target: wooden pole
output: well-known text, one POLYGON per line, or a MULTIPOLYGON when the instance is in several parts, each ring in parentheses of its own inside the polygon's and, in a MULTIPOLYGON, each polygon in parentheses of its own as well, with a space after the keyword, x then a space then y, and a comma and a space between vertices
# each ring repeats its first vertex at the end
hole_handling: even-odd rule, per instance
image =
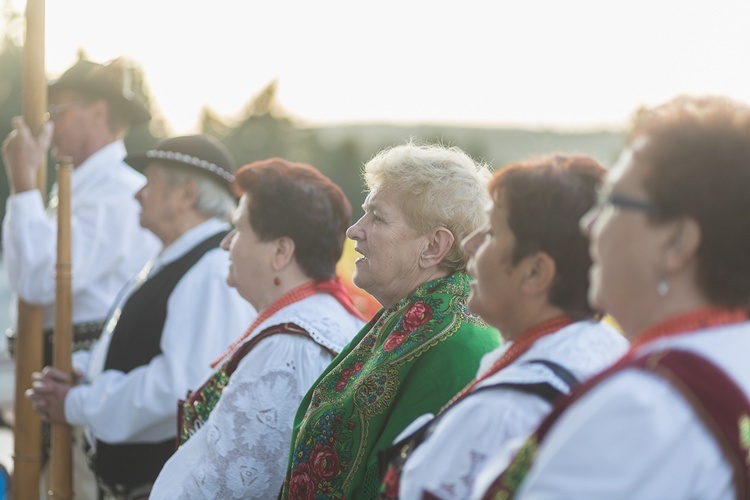
MULTIPOLYGON (((58 202, 57 212, 58 222, 54 334, 53 341, 53 366, 73 377, 72 362, 72 288, 71 255, 71 174, 73 169, 71 157, 62 158, 57 166, 58 202)), ((72 499, 73 490, 72 483, 72 428, 66 423, 55 423, 51 429, 50 462, 51 473, 49 494, 51 498, 72 499)))
MULTIPOLYGON (((42 459, 41 421, 33 412, 30 402, 23 395, 31 383, 32 373, 41 370, 43 359, 43 309, 19 301, 18 312, 16 355, 16 378, 14 416, 14 468, 12 482, 12 499, 17 500, 38 500, 41 463, 42 459)), ((26 29, 23 56, 23 104, 25 121, 35 134, 39 131, 43 123, 47 108, 47 82, 45 72, 45 0, 27 0, 26 11, 26 29)), ((37 183, 44 199, 46 191, 46 161, 39 167, 37 183)))

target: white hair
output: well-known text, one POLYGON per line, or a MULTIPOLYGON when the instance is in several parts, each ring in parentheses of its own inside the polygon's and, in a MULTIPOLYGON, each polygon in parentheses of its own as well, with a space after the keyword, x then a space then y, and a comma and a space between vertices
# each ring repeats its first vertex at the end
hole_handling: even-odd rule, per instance
POLYGON ((194 207, 198 212, 207 217, 215 217, 226 221, 230 221, 237 204, 235 198, 220 179, 211 177, 209 175, 195 169, 178 167, 171 165, 157 164, 166 183, 170 186, 179 186, 190 180, 196 183, 199 193, 194 207))
POLYGON ((461 240, 486 223, 487 218, 486 209, 489 199, 487 184, 492 174, 486 164, 476 162, 458 147, 449 147, 437 144, 419 146, 410 140, 407 144, 392 147, 381 151, 364 166, 363 177, 368 188, 393 191, 397 193, 401 209, 410 225, 419 232, 426 232, 438 226, 446 227, 454 236, 454 244, 441 264, 452 271, 464 270, 469 255, 461 248, 461 240))

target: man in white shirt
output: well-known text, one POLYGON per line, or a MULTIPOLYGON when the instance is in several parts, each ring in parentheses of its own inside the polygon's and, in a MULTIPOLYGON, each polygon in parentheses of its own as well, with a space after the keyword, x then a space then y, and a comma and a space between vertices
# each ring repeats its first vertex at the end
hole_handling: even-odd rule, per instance
MULTIPOLYGON (((158 239, 138 223, 140 209, 134 195, 145 183, 145 178, 122 161, 126 154, 123 139, 130 127, 148 122, 152 116, 131 90, 131 69, 125 60, 117 60, 103 65, 84 60, 80 60, 49 85, 49 120, 39 132, 30 130, 21 117, 14 118, 12 131, 3 145, 3 156, 10 189, 2 231, 2 254, 13 297, 11 301, 11 327, 7 332, 9 352, 14 356, 17 298, 44 309, 44 364, 51 364, 54 315, 56 250, 57 246, 56 184, 52 187, 47 208, 37 184, 37 173, 51 145, 55 157, 71 157, 74 168, 71 179, 71 222, 73 350, 88 348, 99 335, 110 307, 125 284, 161 248, 158 239)), ((96 495, 96 486, 77 443, 74 447, 74 487, 77 498, 91 498, 96 495)))
POLYGON ((164 140, 142 155, 128 156, 125 161, 140 170, 145 169, 148 184, 135 195, 143 208, 139 220, 161 240, 164 250, 136 275, 114 306, 100 339, 93 349, 81 351, 74 357, 74 365, 83 375, 73 386, 68 375, 49 367, 37 375, 28 396, 44 421, 68 423, 87 427, 93 452, 92 465, 107 498, 146 498, 162 466, 175 450, 177 403, 192 388, 196 386, 210 369, 210 362, 227 349, 232 340, 239 337, 255 316, 255 310, 224 282, 229 263, 228 255, 218 246, 231 228, 228 222, 237 200, 230 192, 234 163, 226 150, 217 142, 202 136, 184 136, 164 140))
MULTIPOLYGON (((10 190, 3 226, 3 258, 12 291, 27 303, 44 307, 45 347, 45 365, 51 361, 51 332, 54 320, 55 271, 57 230, 56 219, 56 185, 51 189, 49 206, 45 208, 43 197, 37 186, 37 170, 42 165, 51 143, 55 157, 67 156, 72 159, 74 169, 71 180, 72 216, 72 266, 74 350, 89 346, 98 336, 109 308, 124 285, 159 249, 159 241, 138 223, 139 206, 133 196, 145 183, 145 178, 122 161, 126 154, 123 138, 130 126, 150 121, 150 113, 129 89, 130 69, 122 59, 103 65, 80 59, 58 79, 49 83, 50 119, 35 137, 21 117, 13 118, 13 130, 4 143, 3 154, 10 190)), ((13 349, 13 333, 9 332, 9 348, 13 349)))

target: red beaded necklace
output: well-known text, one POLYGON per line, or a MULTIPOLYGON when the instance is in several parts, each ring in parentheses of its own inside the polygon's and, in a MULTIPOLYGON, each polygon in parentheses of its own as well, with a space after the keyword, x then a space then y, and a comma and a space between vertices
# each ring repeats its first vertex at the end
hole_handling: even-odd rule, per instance
POLYGON ((644 330, 637 338, 632 341, 628 355, 632 355, 637 348, 658 339, 693 332, 705 328, 737 323, 748 320, 749 315, 747 309, 731 309, 716 307, 709 307, 694 310, 668 319, 644 330))
POLYGON ((502 355, 502 356, 493 363, 490 368, 468 385, 453 398, 438 412, 441 413, 471 392, 479 383, 505 368, 514 362, 523 354, 538 340, 543 337, 556 332, 565 327, 573 323, 573 319, 567 315, 562 315, 543 322, 523 332, 502 355))

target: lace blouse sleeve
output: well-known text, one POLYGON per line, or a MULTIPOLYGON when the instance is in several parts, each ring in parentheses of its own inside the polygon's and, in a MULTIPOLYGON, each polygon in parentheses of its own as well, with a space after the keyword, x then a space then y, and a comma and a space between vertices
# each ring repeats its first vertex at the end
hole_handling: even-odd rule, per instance
POLYGON ((216 406, 205 423, 167 462, 154 486, 151 498, 275 498, 280 491, 286 466, 294 414, 305 392, 331 360, 331 356, 310 339, 294 335, 279 334, 261 341, 238 365, 216 406))

